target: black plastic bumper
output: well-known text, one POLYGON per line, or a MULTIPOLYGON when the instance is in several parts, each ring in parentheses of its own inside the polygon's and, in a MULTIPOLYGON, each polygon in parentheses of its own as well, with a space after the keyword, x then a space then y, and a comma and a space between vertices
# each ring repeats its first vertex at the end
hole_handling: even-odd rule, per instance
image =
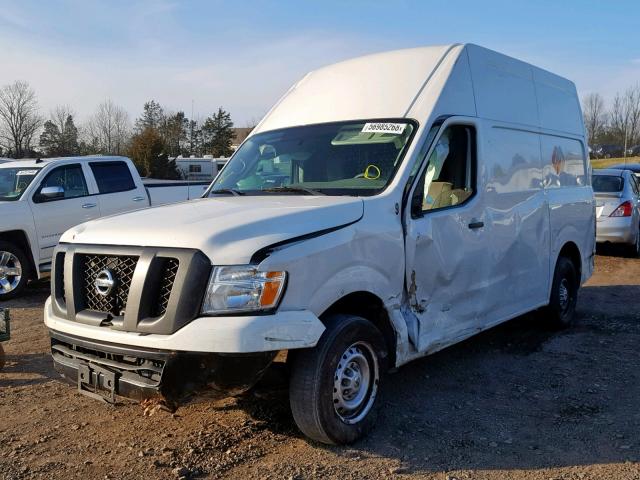
POLYGON ((251 388, 262 376, 278 352, 263 352, 243 354, 202 353, 144 349, 128 346, 97 342, 50 331, 52 353, 55 369, 69 382, 77 386, 81 392, 111 400, 117 395, 133 399, 162 398, 172 404, 177 405, 200 393, 221 397, 241 394, 251 388))

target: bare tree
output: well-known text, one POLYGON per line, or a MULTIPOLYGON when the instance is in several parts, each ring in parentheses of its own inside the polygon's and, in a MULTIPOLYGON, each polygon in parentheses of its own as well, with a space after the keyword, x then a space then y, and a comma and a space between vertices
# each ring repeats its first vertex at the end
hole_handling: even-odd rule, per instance
POLYGON ((583 113, 585 125, 588 137, 589 144, 593 145, 604 130, 606 120, 604 98, 598 93, 591 93, 583 98, 583 113))
POLYGON ((124 153, 129 139, 131 130, 128 113, 124 109, 109 99, 99 105, 96 111, 89 121, 86 128, 86 134, 88 137, 88 143, 96 148, 98 153, 119 155, 124 153))
POLYGON ((68 105, 59 105, 50 111, 50 119, 58 128, 62 134, 64 134, 68 117, 70 116, 74 118, 76 117, 76 114, 72 107, 68 105))
POLYGON ((22 158, 31 148, 31 141, 42 124, 43 120, 39 114, 36 96, 34 91, 27 82, 17 81, 0 89, 0 142, 4 148, 10 151, 15 158, 22 158))
POLYGON ((617 93, 612 104, 610 115, 611 127, 624 148, 624 155, 626 158, 627 150, 636 140, 640 132, 640 83, 635 86, 628 88, 623 94, 617 93))

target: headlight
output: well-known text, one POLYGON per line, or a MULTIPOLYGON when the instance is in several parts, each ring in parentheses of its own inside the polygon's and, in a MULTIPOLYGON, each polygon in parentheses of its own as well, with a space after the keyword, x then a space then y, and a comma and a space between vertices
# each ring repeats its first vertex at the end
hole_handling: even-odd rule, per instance
POLYGON ((214 268, 211 274, 204 300, 202 310, 202 314, 241 313, 263 311, 276 307, 283 292, 286 279, 286 272, 281 271, 269 272, 258 271, 255 266, 224 266, 214 268))

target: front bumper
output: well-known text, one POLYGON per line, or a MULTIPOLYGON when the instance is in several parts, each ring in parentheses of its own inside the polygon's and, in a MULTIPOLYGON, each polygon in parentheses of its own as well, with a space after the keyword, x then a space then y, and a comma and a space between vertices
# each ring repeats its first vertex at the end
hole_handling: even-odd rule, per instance
POLYGON ((135 348, 129 346, 101 343, 51 331, 52 355, 55 369, 70 383, 77 385, 80 392, 113 401, 116 395, 138 400, 156 398, 164 400, 172 408, 194 395, 206 392, 209 396, 220 397, 240 394, 252 387, 261 377, 273 360, 277 352, 261 352, 250 354, 232 354, 183 352, 135 348))
POLYGON ((278 312, 271 315, 216 317, 201 317, 193 320, 172 334, 152 334, 117 330, 102 326, 96 326, 72 321, 54 315, 50 298, 45 302, 44 315, 44 322, 51 331, 98 342, 122 345, 134 348, 189 352, 224 353, 246 353, 263 352, 314 347, 325 329, 321 321, 311 312, 305 310, 278 312))
POLYGON ((632 217, 608 217, 604 219, 598 219, 596 226, 596 242, 601 243, 607 242, 611 243, 634 244, 638 230, 637 226, 632 221, 632 217))

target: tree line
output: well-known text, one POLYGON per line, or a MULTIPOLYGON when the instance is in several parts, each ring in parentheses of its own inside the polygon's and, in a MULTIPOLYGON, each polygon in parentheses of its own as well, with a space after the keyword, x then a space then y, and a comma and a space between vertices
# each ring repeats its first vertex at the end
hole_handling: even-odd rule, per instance
POLYGON ((145 103, 140 117, 131 122, 127 111, 110 100, 103 101, 84 124, 76 125, 76 114, 69 105, 57 105, 46 117, 42 116, 35 91, 25 81, 17 81, 0 88, 0 156, 15 158, 36 157, 54 157, 97 154, 106 155, 126 155, 133 159, 142 176, 154 176, 160 178, 177 178, 179 174, 172 159, 180 155, 226 157, 231 154, 234 135, 232 116, 221 107, 202 122, 187 118, 183 111, 170 112, 153 99, 145 103))
POLYGON ((582 98, 582 103, 585 127, 590 145, 593 149, 596 145, 611 144, 621 146, 626 157, 628 150, 635 146, 640 145, 640 83, 628 88, 623 92, 618 92, 608 106, 600 93, 592 93, 582 98))

